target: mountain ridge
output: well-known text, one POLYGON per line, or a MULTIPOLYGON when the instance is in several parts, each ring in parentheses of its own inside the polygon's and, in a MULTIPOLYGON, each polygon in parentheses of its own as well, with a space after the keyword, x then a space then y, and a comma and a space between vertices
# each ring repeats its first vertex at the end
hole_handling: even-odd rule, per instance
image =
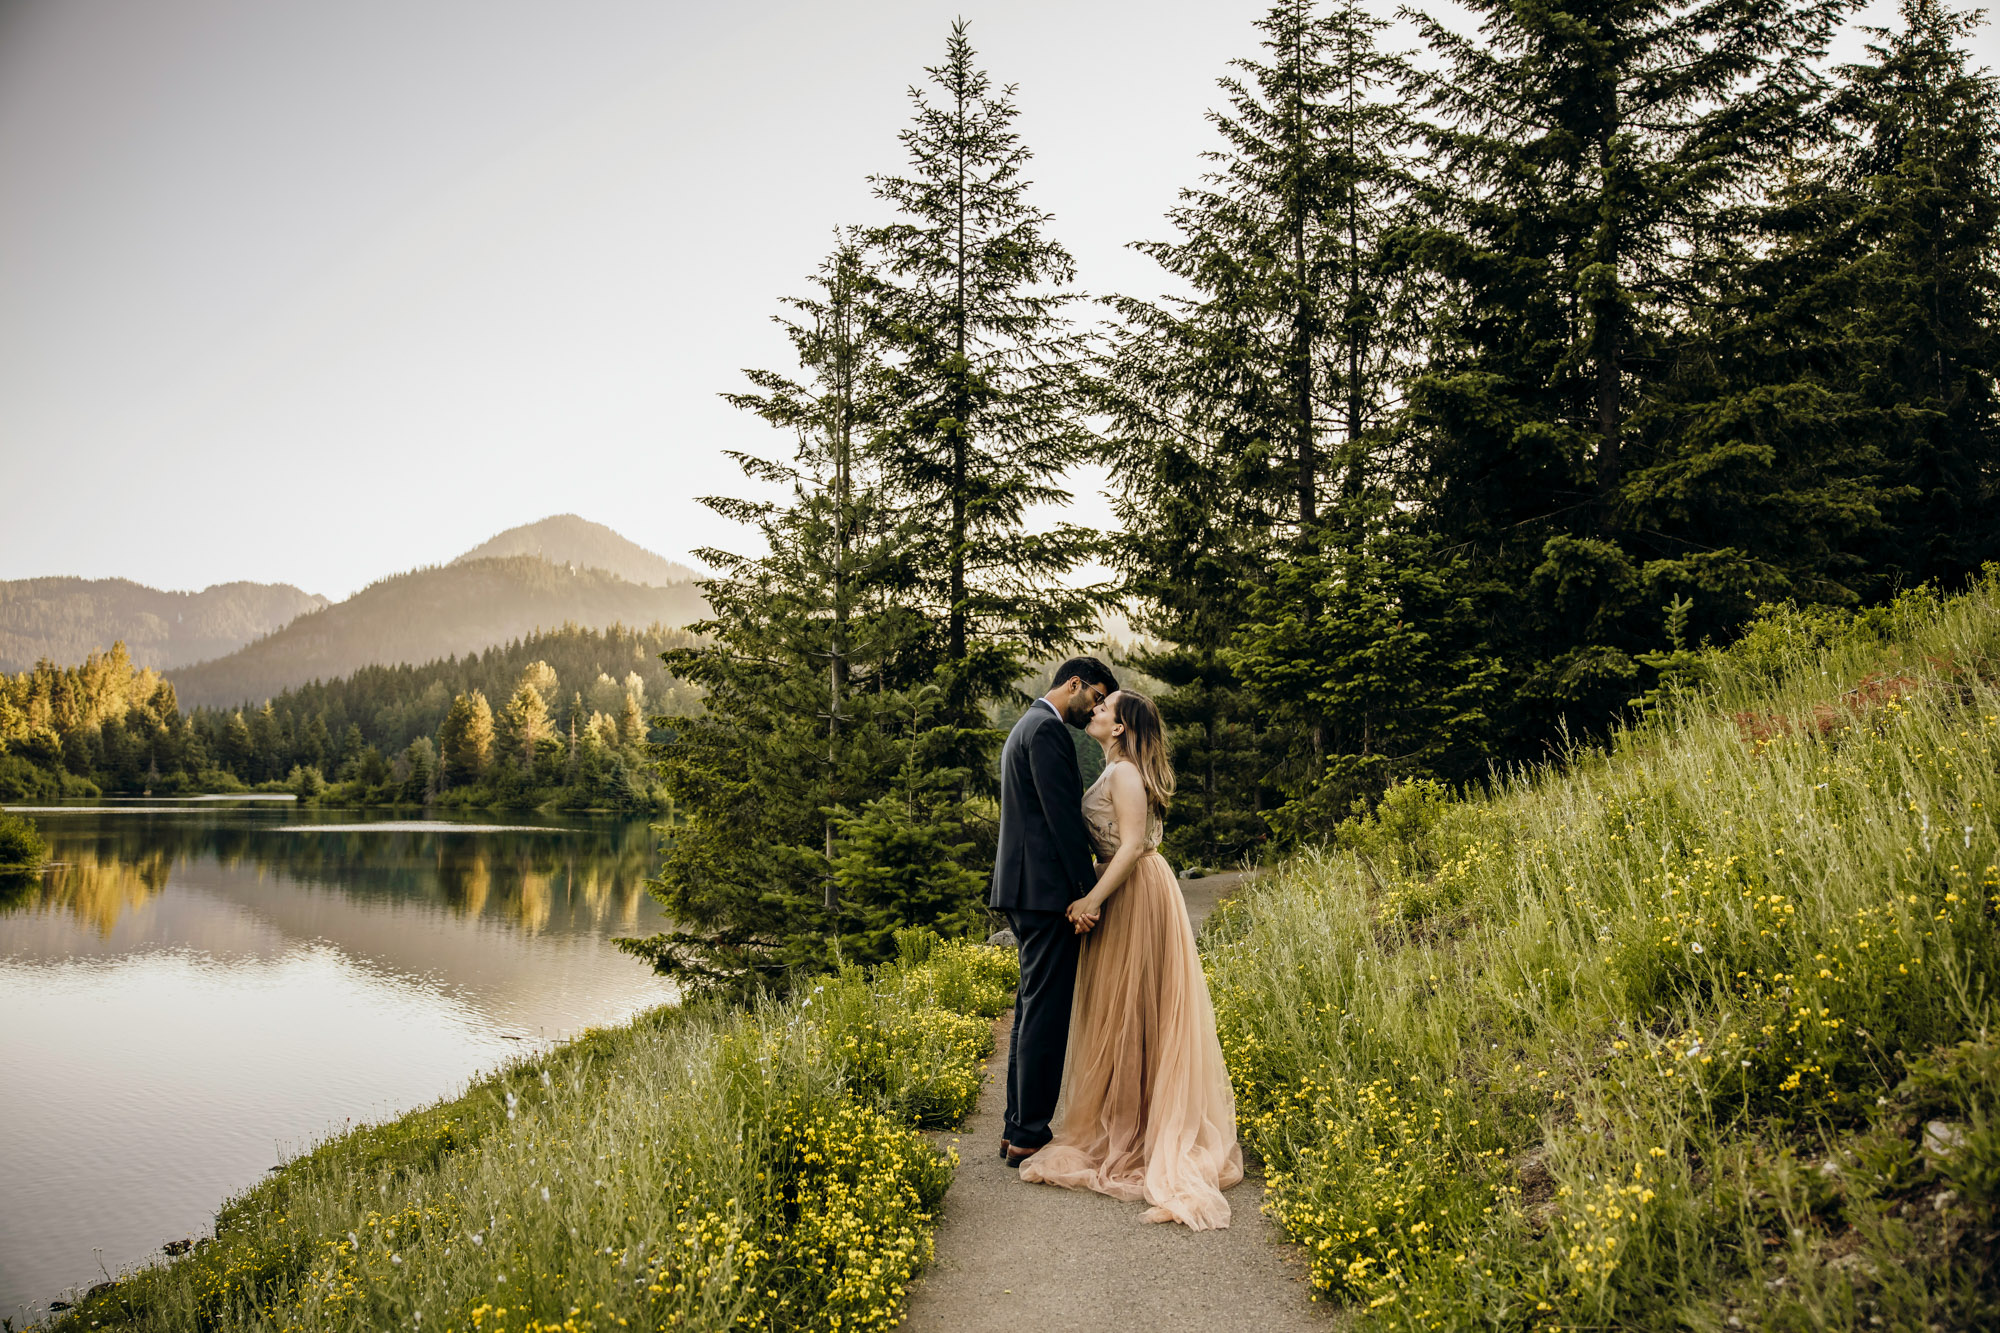
POLYGON ((194 593, 162 591, 129 579, 62 576, 0 581, 0 671, 26 671, 44 658, 69 665, 122 640, 135 665, 161 670, 191 705, 231 706, 370 665, 412 664, 483 650, 526 634, 574 623, 598 630, 612 624, 680 626, 707 613, 694 581, 703 576, 577 514, 559 514, 504 530, 449 561, 388 574, 338 602, 291 586, 232 580, 194 593))
POLYGON ((560 566, 536 554, 465 559, 391 575, 368 585, 351 597, 309 613, 227 655, 165 672, 185 706, 225 707, 260 702, 288 688, 347 675, 365 666, 416 665, 480 651, 538 631, 574 624, 588 628, 681 626, 706 615, 706 605, 692 581, 656 586, 636 583, 595 567, 560 566))
POLYGON ((79 576, 46 576, 0 582, 0 671, 25 671, 44 658, 68 665, 123 640, 135 665, 168 670, 226 654, 304 615, 333 604, 328 598, 282 583, 271 584, 240 580, 214 584, 196 592, 163 590, 125 578, 90 579, 79 576))

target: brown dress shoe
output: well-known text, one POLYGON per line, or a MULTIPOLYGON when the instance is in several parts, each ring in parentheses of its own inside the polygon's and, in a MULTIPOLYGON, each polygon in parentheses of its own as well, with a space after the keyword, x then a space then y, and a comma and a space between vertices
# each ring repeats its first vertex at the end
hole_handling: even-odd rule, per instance
POLYGON ((1006 1165, 1011 1168, 1018 1168, 1020 1164, 1038 1153, 1040 1148, 1023 1149, 1009 1144, 1005 1151, 1006 1165))

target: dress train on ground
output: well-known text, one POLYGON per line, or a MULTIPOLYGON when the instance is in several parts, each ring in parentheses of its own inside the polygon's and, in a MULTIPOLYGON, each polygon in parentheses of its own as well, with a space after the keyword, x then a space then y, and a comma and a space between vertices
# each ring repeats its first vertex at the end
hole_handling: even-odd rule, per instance
MULTIPOLYGON (((1022 1179, 1150 1203, 1146 1221, 1177 1221, 1195 1230, 1227 1227, 1232 1212, 1223 1192, 1243 1179, 1243 1161, 1236 1135, 1234 1099, 1216 1032, 1213 1010, 1182 894, 1169 864, 1150 848, 1107 902, 1100 923, 1083 939, 1054 1140, 1021 1165, 1022 1179)), ((1117 845, 1103 778, 1085 794, 1085 813, 1102 854, 1117 845)))

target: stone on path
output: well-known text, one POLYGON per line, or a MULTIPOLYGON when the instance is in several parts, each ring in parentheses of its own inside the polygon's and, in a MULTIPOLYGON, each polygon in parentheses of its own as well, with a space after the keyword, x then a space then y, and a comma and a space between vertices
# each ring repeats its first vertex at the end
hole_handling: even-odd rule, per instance
MULTIPOLYGON (((999 1158, 1010 1012, 996 1023, 997 1049, 987 1064, 979 1104, 961 1132, 932 1136, 959 1151, 962 1161, 942 1209, 935 1262, 913 1286, 904 1328, 915 1333, 1033 1333, 1134 1328, 1153 1333, 1291 1333, 1326 1333, 1340 1322, 1309 1299, 1306 1264, 1261 1213, 1262 1180, 1254 1175, 1227 1193, 1234 1213, 1229 1229, 1205 1232, 1141 1221, 1146 1205, 1021 1181, 999 1158)), ((1234 875, 1181 882, 1197 925, 1220 895, 1243 877, 1234 875)))

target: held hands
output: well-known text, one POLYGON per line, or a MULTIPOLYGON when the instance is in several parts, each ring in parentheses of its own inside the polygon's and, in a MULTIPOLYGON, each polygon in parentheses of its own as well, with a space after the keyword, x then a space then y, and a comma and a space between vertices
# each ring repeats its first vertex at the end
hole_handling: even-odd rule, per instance
MULTIPOLYGON (((1071 902, 1066 910, 1077 934, 1085 934, 1097 925, 1101 917, 1104 897, 1095 891, 1071 902)), ((1095 876, 1101 880, 1109 865, 1107 861, 1096 861, 1093 867, 1095 876)))

